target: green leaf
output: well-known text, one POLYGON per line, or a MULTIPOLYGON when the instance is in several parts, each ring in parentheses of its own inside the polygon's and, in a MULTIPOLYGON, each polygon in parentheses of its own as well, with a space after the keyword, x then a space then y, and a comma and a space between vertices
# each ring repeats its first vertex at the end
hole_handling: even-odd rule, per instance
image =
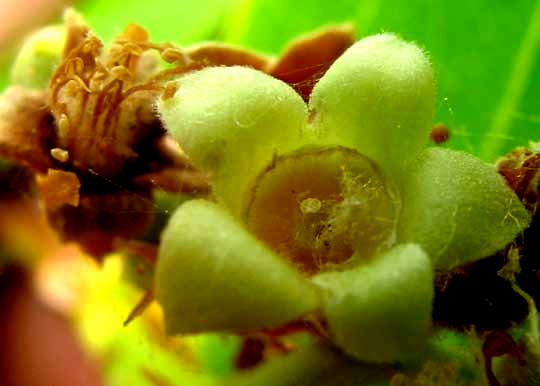
POLYGON ((314 277, 314 282, 326 290, 324 313, 334 342, 347 353, 360 360, 376 362, 392 362, 407 359, 415 355, 426 346, 431 324, 431 311, 434 294, 432 269, 430 259, 419 246, 412 244, 396 246, 383 254, 375 257, 372 261, 348 271, 325 273, 314 277))
POLYGON ((181 205, 173 215, 162 236, 156 270, 156 297, 163 307, 167 331, 172 334, 211 331, 248 331, 277 326, 298 318, 319 307, 319 294, 315 286, 251 235, 223 209, 211 202, 203 200, 194 200, 181 205))
POLYGON ((398 241, 419 243, 428 253, 436 268, 449 268, 490 255, 501 249, 514 239, 518 233, 529 225, 530 215, 504 180, 495 170, 494 166, 486 164, 475 157, 462 152, 445 149, 428 149, 407 172, 402 183, 402 201, 403 209, 398 225, 398 241))
POLYGON ((295 1, 294 5, 284 0, 244 0, 242 12, 236 12, 231 24, 225 28, 227 40, 276 53, 294 36, 330 23, 352 21, 356 23, 359 37, 385 31, 396 32, 406 40, 416 41, 429 52, 437 74, 439 102, 435 120, 447 123, 453 131, 449 146, 479 154, 483 159, 491 160, 518 145, 526 145, 529 139, 539 140, 540 133, 540 57, 538 53, 540 41, 540 0, 519 0, 511 2, 483 0, 475 1, 453 1, 395 0, 390 3, 379 0, 339 0, 313 5, 313 1, 303 0, 295 1))

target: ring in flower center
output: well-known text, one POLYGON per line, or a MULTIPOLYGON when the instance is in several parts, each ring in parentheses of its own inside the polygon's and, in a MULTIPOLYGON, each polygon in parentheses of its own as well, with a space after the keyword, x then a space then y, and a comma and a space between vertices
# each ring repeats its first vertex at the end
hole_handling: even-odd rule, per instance
POLYGON ((329 148, 312 148, 304 149, 278 157, 258 176, 244 215, 248 228, 260 239, 303 271, 311 275, 345 262, 353 262, 352 256, 369 257, 392 243, 399 206, 399 200, 374 163, 366 157, 354 150, 342 147, 329 148))

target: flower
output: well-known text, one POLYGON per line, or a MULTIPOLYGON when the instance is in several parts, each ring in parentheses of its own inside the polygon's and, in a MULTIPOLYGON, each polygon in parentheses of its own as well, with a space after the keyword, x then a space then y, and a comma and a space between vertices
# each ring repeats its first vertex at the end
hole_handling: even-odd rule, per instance
POLYGON ((405 360, 421 351, 431 333, 431 311, 434 293, 433 269, 446 269, 490 255, 510 243, 530 222, 530 215, 493 167, 464 152, 438 148, 424 149, 435 108, 435 87, 432 67, 425 53, 418 46, 386 33, 365 38, 349 48, 333 64, 314 87, 307 106, 288 84, 248 67, 210 67, 180 76, 176 93, 156 102, 165 129, 180 143, 195 165, 212 174, 214 201, 203 199, 186 202, 171 217, 162 237, 156 271, 156 296, 163 307, 168 333, 194 333, 208 331, 248 332, 279 326, 295 320, 317 318, 326 324, 325 330, 332 342, 350 355, 361 361, 392 362, 405 360))
POLYGON ((205 193, 208 186, 207 177, 187 163, 177 143, 166 135, 153 109, 153 101, 157 92, 163 90, 167 75, 200 65, 192 61, 186 64, 180 51, 168 43, 156 44, 150 42, 146 30, 131 24, 104 51, 102 42, 74 10, 65 11, 65 25, 45 27, 33 34, 24 44, 13 66, 11 86, 0 95, 0 156, 27 167, 36 173, 36 180, 49 222, 64 240, 76 241, 88 252, 99 258, 112 251, 119 240, 142 237, 152 224, 154 207, 152 192, 159 188, 170 192, 205 193), (166 61, 177 64, 165 71, 159 68, 157 52, 166 61))

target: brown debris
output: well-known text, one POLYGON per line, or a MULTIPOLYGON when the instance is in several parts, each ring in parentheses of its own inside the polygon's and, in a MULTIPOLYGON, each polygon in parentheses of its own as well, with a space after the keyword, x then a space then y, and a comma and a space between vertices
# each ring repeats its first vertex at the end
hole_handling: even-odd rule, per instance
POLYGON ((296 320, 272 329, 264 329, 254 334, 244 336, 241 348, 235 359, 235 367, 240 370, 250 369, 259 365, 271 356, 278 356, 286 354, 297 348, 296 344, 288 338, 290 335, 303 332, 308 332, 320 339, 326 339, 326 335, 321 335, 313 322, 309 320, 296 320))
POLYGON ((518 148, 498 160, 496 164, 497 171, 506 179, 510 186, 522 201, 525 206, 534 213, 536 212, 540 198, 540 153, 534 153, 530 150, 526 148, 518 148))
POLYGON ((46 175, 38 175, 36 181, 42 198, 50 210, 54 210, 63 205, 67 204, 76 207, 79 203, 79 190, 81 185, 76 174, 72 172, 68 172, 54 169, 49 169, 46 175))
POLYGON ((433 124, 430 134, 430 139, 437 144, 440 144, 446 142, 450 137, 450 130, 448 126, 446 124, 442 123, 438 123, 434 125, 433 124))
POLYGON ((235 362, 235 368, 241 370, 249 369, 255 367, 261 363, 264 359, 267 342, 259 337, 253 336, 243 338, 242 345, 239 352, 236 357, 235 362))

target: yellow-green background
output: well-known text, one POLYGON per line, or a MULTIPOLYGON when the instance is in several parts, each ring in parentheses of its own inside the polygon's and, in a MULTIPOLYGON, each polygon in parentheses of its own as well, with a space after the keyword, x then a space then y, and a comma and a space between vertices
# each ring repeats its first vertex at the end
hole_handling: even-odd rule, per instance
MULTIPOLYGON (((271 53, 278 53, 288 40, 299 34, 329 23, 351 21, 356 23, 359 37, 383 31, 395 31, 410 40, 415 40, 429 51, 438 74, 439 101, 436 120, 446 122, 453 130, 453 138, 449 146, 470 151, 487 160, 493 160, 499 155, 517 145, 540 139, 540 2, 536 0, 476 0, 472 1, 458 0, 449 1, 437 0, 335 0, 331 1, 241 0, 154 1, 140 0, 123 1, 95 0, 91 1, 79 1, 76 5, 100 36, 109 41, 129 22, 137 22, 148 28, 154 41, 170 40, 183 45, 202 40, 213 39, 236 43, 271 53)), ((8 76, 8 65, 13 53, 3 50, 4 68, 0 85, 5 86, 8 76)))

